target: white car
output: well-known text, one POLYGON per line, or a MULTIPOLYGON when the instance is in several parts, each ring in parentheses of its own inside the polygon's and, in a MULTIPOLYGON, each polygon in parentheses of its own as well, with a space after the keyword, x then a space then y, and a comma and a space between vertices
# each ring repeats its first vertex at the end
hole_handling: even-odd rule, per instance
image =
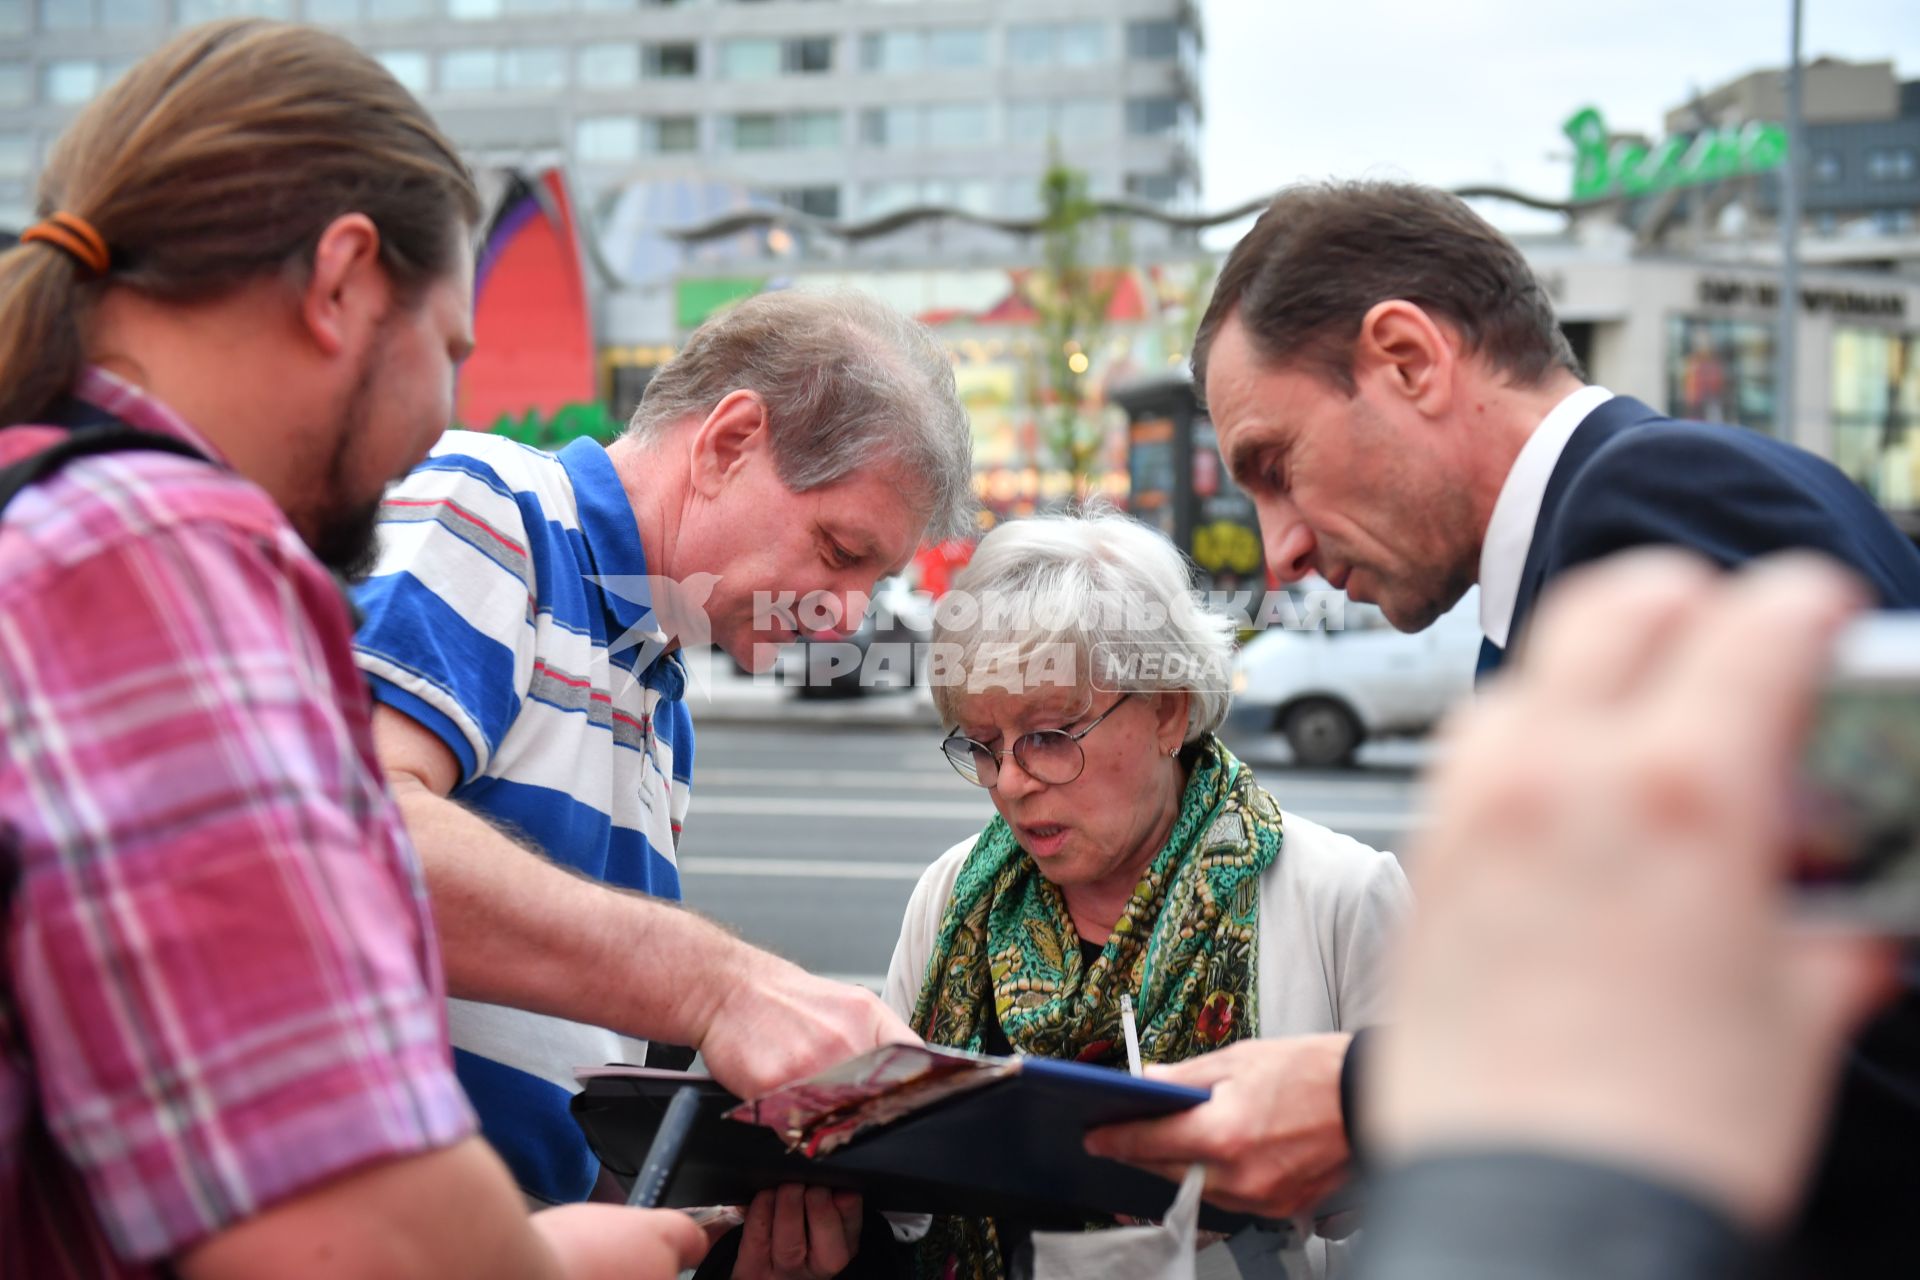
POLYGON ((1228 734, 1249 737, 1275 732, 1285 735, 1297 764, 1306 767, 1345 766, 1365 740, 1428 731, 1454 702, 1470 693, 1480 642, 1477 587, 1425 631, 1408 635, 1395 630, 1376 606, 1353 601, 1323 612, 1329 622, 1339 618, 1340 626, 1262 630, 1235 657, 1232 682, 1234 696, 1226 727, 1228 734))

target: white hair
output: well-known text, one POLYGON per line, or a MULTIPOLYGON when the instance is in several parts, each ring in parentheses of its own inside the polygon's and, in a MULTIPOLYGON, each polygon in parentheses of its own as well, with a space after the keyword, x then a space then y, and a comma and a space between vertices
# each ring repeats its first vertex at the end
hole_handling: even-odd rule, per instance
POLYGON ((951 675, 931 681, 936 705, 946 725, 958 723, 958 705, 982 666, 1014 665, 1031 682, 1035 667, 1064 652, 1072 655, 1072 678, 1112 692, 1185 692, 1190 700, 1185 742, 1190 743, 1216 729, 1227 714, 1233 637, 1231 620, 1205 610, 1193 595, 1187 561, 1164 535, 1110 507, 1098 506, 1079 514, 1036 517, 1004 523, 986 535, 935 611, 934 653, 946 652, 951 675))
POLYGON ((971 425, 959 398, 949 357, 925 326, 872 297, 856 293, 783 290, 751 296, 704 322, 648 383, 625 433, 649 442, 686 418, 702 418, 736 388, 757 392, 767 406, 774 467, 781 480, 797 493, 830 484, 871 466, 892 465, 929 521, 929 541, 973 530, 975 501, 972 486, 971 425))

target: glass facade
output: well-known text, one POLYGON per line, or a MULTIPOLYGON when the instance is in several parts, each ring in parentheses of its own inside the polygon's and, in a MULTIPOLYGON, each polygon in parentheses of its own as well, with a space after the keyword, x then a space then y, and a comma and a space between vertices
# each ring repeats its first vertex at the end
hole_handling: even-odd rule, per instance
POLYGON ((1676 418, 1741 425, 1772 434, 1776 425, 1774 372, 1775 328, 1766 322, 1677 315, 1669 320, 1668 367, 1668 411, 1676 418))
POLYGON ((1841 328, 1834 336, 1832 365, 1833 460, 1886 508, 1909 511, 1920 510, 1920 333, 1841 328))

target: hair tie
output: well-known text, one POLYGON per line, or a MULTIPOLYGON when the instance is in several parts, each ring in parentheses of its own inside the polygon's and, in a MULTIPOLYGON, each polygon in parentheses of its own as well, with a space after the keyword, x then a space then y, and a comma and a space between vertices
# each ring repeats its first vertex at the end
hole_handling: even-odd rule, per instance
POLYGON ((110 251, 104 238, 84 218, 59 210, 27 229, 19 238, 21 243, 40 242, 54 246, 67 254, 88 271, 89 278, 98 278, 108 273, 111 260, 110 251))

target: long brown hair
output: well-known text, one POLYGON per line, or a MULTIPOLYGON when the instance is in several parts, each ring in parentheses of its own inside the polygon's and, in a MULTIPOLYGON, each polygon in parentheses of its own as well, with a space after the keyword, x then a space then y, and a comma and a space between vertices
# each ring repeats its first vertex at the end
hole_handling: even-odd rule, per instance
POLYGON ((214 22, 187 30, 135 65, 76 118, 55 148, 38 183, 38 214, 66 211, 90 222, 112 249, 110 272, 97 279, 66 254, 44 243, 23 243, 0 255, 0 426, 33 419, 72 386, 83 367, 87 314, 100 289, 111 284, 182 304, 215 298, 266 273, 284 272, 301 279, 324 229, 344 213, 365 213, 380 231, 382 260, 404 300, 453 268, 464 238, 456 233, 479 220, 480 204, 471 174, 419 103, 378 62, 337 36, 310 28, 252 20, 214 22))

